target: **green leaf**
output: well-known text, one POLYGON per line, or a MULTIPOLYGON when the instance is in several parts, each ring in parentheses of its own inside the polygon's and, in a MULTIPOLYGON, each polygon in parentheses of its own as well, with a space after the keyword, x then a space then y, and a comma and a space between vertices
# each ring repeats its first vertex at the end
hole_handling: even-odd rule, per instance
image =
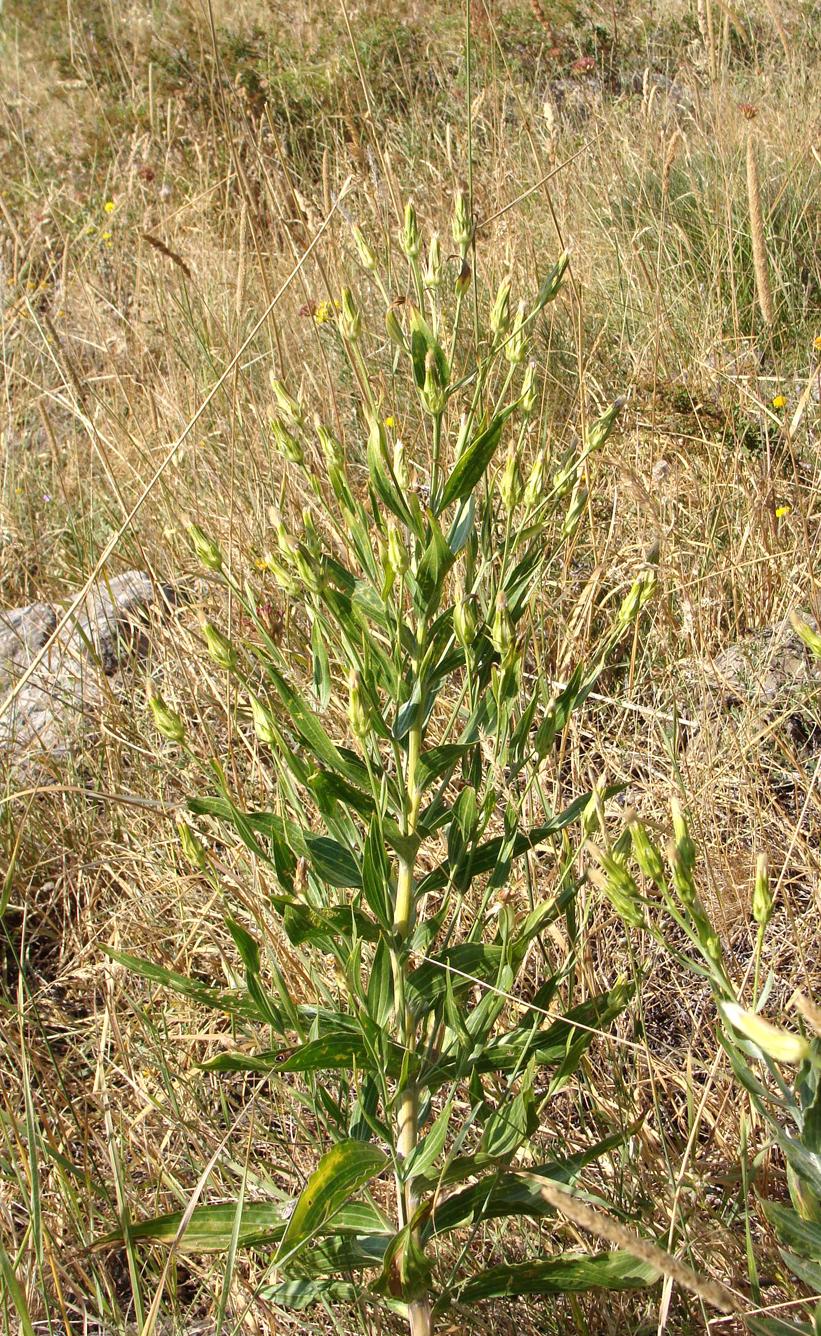
POLYGON ((359 1290, 355 1285, 345 1282, 329 1280, 293 1279, 282 1283, 264 1287, 259 1291, 260 1297, 279 1307, 295 1311, 302 1311, 320 1301, 331 1301, 341 1303, 353 1303, 359 1297, 359 1290))
POLYGON ((244 994, 239 992, 227 992, 211 988, 175 971, 157 965, 149 961, 103 946, 102 950, 110 958, 143 978, 160 985, 207 1008, 245 1019, 260 1021, 264 1018, 257 1005, 244 994))
POLYGON ((433 1166, 444 1147, 453 1107, 453 1096, 447 1102, 428 1132, 416 1146, 408 1159, 403 1166, 403 1178, 408 1179, 427 1173, 433 1166))
POLYGON ((287 711, 289 724, 297 731, 305 744, 321 763, 342 776, 356 787, 367 789, 369 781, 366 767, 361 761, 354 762, 350 754, 344 755, 334 743, 313 712, 305 703, 300 695, 267 658, 264 662, 265 672, 275 687, 287 711))
POLYGON ((386 942, 382 939, 378 944, 374 955, 367 990, 368 1015, 382 1030, 387 1025, 393 1008, 394 998, 394 983, 390 952, 386 942))
POLYGON ((805 1220, 794 1210, 776 1202, 759 1199, 763 1211, 767 1219, 776 1231, 779 1241, 802 1256, 817 1261, 821 1261, 821 1224, 805 1220))
POLYGON ((474 743, 466 744, 445 744, 427 749, 421 754, 417 770, 417 784, 422 791, 455 767, 474 747, 474 743))
POLYGON ((564 1254, 548 1259, 491 1267, 462 1286, 455 1295, 460 1302, 471 1303, 492 1298, 501 1298, 527 1294, 562 1294, 570 1292, 582 1292, 595 1288, 614 1290, 641 1288, 653 1284, 660 1276, 654 1268, 623 1251, 613 1251, 597 1254, 564 1254))
POLYGON ((274 1259, 274 1265, 281 1267, 289 1260, 327 1223, 355 1192, 383 1171, 389 1159, 378 1147, 358 1140, 346 1140, 335 1145, 324 1155, 311 1175, 298 1199, 274 1259))
POLYGON ((346 905, 333 906, 320 911, 302 902, 286 905, 284 912, 284 927, 290 941, 296 946, 308 941, 326 952, 333 949, 339 937, 351 940, 354 936, 367 941, 376 941, 379 936, 378 926, 361 911, 346 905))
POLYGON ((392 922, 392 893, 390 881, 390 870, 384 847, 380 822, 375 813, 371 821, 366 839, 363 858, 362 887, 365 900, 379 923, 389 932, 392 922))
POLYGON ((531 1077, 524 1082, 521 1091, 512 1098, 504 1101, 488 1120, 485 1126, 481 1142, 481 1151, 495 1158, 509 1158, 533 1133, 538 1125, 531 1077))
POLYGON ((431 1009, 446 994, 449 974, 454 992, 471 987, 476 981, 487 982, 496 978, 503 959, 503 948, 498 945, 488 945, 468 942, 455 945, 424 962, 411 973, 407 980, 407 1001, 414 1013, 420 1015, 431 1009))
POLYGON ((419 597, 417 611, 432 616, 440 603, 445 579, 455 560, 455 556, 444 535, 435 516, 431 514, 430 519, 431 535, 416 572, 416 581, 419 597))
POLYGON ((436 508, 437 515, 455 500, 465 500, 485 473, 498 447, 505 422, 518 405, 514 403, 498 414, 484 431, 480 432, 467 446, 456 463, 446 483, 436 508))
POLYGON ((312 622, 311 635, 314 691, 320 706, 323 710, 327 707, 331 692, 330 666, 319 620, 315 617, 312 622))
MULTIPOLYGON (((484 1220, 513 1216, 537 1218, 552 1217, 556 1210, 546 1201, 537 1184, 520 1174, 500 1173, 487 1176, 434 1206, 425 1235, 437 1235, 472 1226, 484 1220)), ((482 1157, 464 1157, 478 1162, 474 1171, 480 1170, 482 1157)), ((470 1174, 470 1166, 466 1163, 464 1170, 465 1178, 470 1174)))
POLYGON ((360 887, 362 883, 361 873, 352 855, 338 841, 322 836, 305 835, 304 840, 309 860, 320 879, 336 888, 360 887))
POLYGON ((264 1019, 278 1031, 283 1030, 283 1019, 279 1010, 275 1007, 262 986, 260 979, 260 958, 257 944, 247 931, 233 919, 227 918, 226 923, 246 968, 246 982, 249 995, 255 1003, 264 1019))

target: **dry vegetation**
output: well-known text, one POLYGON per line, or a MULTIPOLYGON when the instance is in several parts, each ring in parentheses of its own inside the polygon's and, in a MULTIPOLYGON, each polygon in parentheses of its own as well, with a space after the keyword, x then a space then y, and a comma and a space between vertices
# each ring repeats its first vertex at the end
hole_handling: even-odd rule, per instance
MULTIPOLYGON (((208 1202, 295 1191, 315 1158, 314 1142, 281 1083, 205 1075, 195 1065, 233 1041, 224 1019, 131 975, 102 955, 107 944, 224 986, 239 967, 223 917, 266 896, 258 869, 230 842, 213 845, 224 874, 216 887, 182 860, 172 814, 185 797, 209 790, 207 758, 221 756, 239 795, 272 801, 273 773, 236 715, 229 688, 202 648, 196 608, 242 632, 241 618, 202 577, 185 537, 184 517, 197 519, 256 585, 283 645, 301 618, 262 569, 272 500, 299 514, 301 480, 285 474, 269 434, 271 368, 349 435, 352 382, 324 314, 347 282, 359 291, 372 357, 389 368, 379 306, 357 266, 349 225, 359 223, 384 252, 412 195, 422 227, 449 238, 453 192, 467 180, 471 124, 480 308, 509 268, 516 294, 530 293, 565 244, 572 246, 572 278, 538 330, 542 433, 558 458, 578 425, 623 392, 629 399, 618 430, 591 465, 589 513, 567 560, 534 609, 534 671, 564 681, 646 560, 658 560, 659 592, 622 656, 571 730, 547 791, 556 810, 604 774, 664 837, 675 790, 698 838, 700 883, 740 985, 749 973, 755 935, 749 907, 757 851, 769 850, 776 903, 763 963, 775 976, 767 1013, 781 1018, 795 988, 818 999, 818 695, 786 685, 766 711, 754 691, 730 710, 716 705, 714 662, 727 646, 801 608, 817 615, 821 233, 818 87, 821 26, 812 0, 525 7, 512 0, 477 0, 471 88, 465 66, 464 15, 456 5, 240 0, 86 3, 6 6, 2 44, 2 330, 5 383, 0 511, 0 606, 72 597, 95 572, 138 567, 187 588, 189 601, 152 631, 149 670, 190 726, 197 762, 157 743, 140 673, 117 682, 97 732, 67 760, 7 776, 0 818, 8 895, 0 947, 0 1238, 38 1331, 134 1330, 136 1292, 146 1316, 161 1285, 160 1321, 181 1330, 267 1331, 360 1331, 364 1315, 276 1314, 256 1296, 266 1255, 240 1252, 226 1298, 224 1258, 141 1249, 89 1248, 120 1221, 183 1208, 196 1188, 208 1202)), ((609 1176, 597 1169, 585 1184, 627 1222, 741 1293, 750 1293, 745 1229, 758 1255, 762 1306, 797 1297, 748 1185, 754 1158, 759 1192, 784 1196, 784 1166, 753 1119, 746 1156, 739 1149, 745 1101, 716 1042, 712 999, 652 944, 630 938, 605 901, 585 887, 575 988, 583 995, 611 986, 621 971, 643 979, 634 1008, 589 1052, 580 1081, 553 1103, 540 1143, 577 1147, 646 1115, 609 1176)), ((473 1332, 705 1331, 709 1311, 677 1287, 612 1298, 492 1304, 470 1318, 473 1332)), ((502 1222, 474 1238, 478 1258, 528 1254, 534 1238, 506 1235, 502 1222)), ((20 1318, 0 1277, 0 1323, 14 1331, 20 1318)), ((277 938, 283 969, 298 969, 277 938)))

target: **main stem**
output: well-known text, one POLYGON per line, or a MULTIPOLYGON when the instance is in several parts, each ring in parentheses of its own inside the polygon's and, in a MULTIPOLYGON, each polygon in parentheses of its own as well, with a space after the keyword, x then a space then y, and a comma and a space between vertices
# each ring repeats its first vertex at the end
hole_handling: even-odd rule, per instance
MULTIPOLYGON (((414 855, 407 859, 401 857, 399 864, 393 924, 399 948, 394 954, 394 972, 396 995, 396 1011, 402 1045, 407 1055, 412 1058, 416 1045, 416 1022, 406 1000, 405 983, 408 962, 399 953, 414 924, 414 855)), ((404 1161, 412 1154, 418 1139, 418 1093, 414 1074, 410 1073, 398 1099, 398 1135, 397 1148, 400 1159, 404 1161)), ((421 723, 416 723, 409 733, 405 781, 406 801, 405 834, 412 837, 416 834, 421 797, 417 782, 417 774, 422 738, 421 723)), ((413 1301, 409 1306, 409 1325, 411 1336, 431 1336, 430 1306, 427 1299, 413 1301)), ((411 1179, 402 1184, 400 1205, 403 1225, 411 1220, 418 1206, 418 1197, 411 1179)), ((423 629, 420 625, 418 643, 422 640, 423 629)))

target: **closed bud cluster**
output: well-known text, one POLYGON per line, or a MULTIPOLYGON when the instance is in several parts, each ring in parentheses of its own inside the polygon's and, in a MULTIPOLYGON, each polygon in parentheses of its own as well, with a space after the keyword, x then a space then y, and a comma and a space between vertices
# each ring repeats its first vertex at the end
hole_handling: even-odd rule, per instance
POLYGON ((570 252, 565 250, 544 281, 537 297, 537 309, 540 309, 555 298, 560 288, 570 257, 570 252))
POLYGON ((500 591, 496 596, 495 614, 491 629, 491 642, 495 651, 499 654, 503 668, 509 666, 514 660, 516 656, 516 646, 515 631, 508 607, 508 601, 504 592, 500 591))
POLYGON ((405 206, 404 223, 401 241, 402 250, 409 259, 416 259, 420 252, 422 243, 414 206, 411 200, 405 206))
POLYGON ((250 694, 250 698, 254 728, 257 738, 266 745, 277 745, 279 738, 278 731, 267 709, 255 695, 250 694))
POLYGON ((693 909, 696 903, 697 895, 691 868, 689 868, 675 844, 671 841, 666 852, 672 870, 674 887, 682 903, 689 909, 693 909))
POLYGON ((527 343, 527 338, 525 326, 525 304, 523 300, 518 303, 512 331, 504 347, 504 353, 507 360, 511 365, 517 365, 524 359, 527 343))
POLYGON ((400 577, 409 569, 410 558, 397 525, 391 521, 388 526, 387 541, 387 549, 388 559, 393 570, 400 577))
POLYGON ((342 291, 341 309, 338 318, 338 328, 343 339, 347 342, 354 343, 359 339, 361 332, 361 317, 350 288, 346 287, 342 291))
POLYGON ((529 510, 533 508, 542 500, 544 489, 546 454, 544 447, 537 452, 528 476, 523 497, 525 506, 529 510))
POLYGON ((183 855, 192 867, 201 870, 207 866, 207 855, 204 847, 196 834, 190 826, 184 819, 180 818, 176 823, 183 855))
POLYGON ((404 333, 394 307, 392 305, 388 307, 385 318, 386 329, 389 337, 394 344, 403 349, 407 346, 404 333))
POLYGON ((359 226, 355 225, 352 230, 352 234, 360 262, 364 270, 371 273, 375 271, 377 266, 376 256, 364 236, 359 226))
POLYGON ((212 623, 204 619, 201 624, 210 657, 219 667, 227 671, 235 671, 238 665, 238 658, 231 641, 218 630, 212 623))
POLYGON ((624 398, 618 398, 589 428, 586 435, 586 442, 587 450, 592 453, 600 448, 604 443, 609 435, 615 421, 625 402, 624 398))
POLYGON ((562 524, 561 533, 564 538, 570 538, 575 532, 586 507, 588 496, 588 490, 577 484, 574 488, 569 505, 562 524))
POLYGON ((515 509, 521 496, 521 476, 519 467, 518 454, 515 444, 511 441, 499 480, 499 493, 502 504, 507 514, 511 514, 515 509))
POLYGON ((473 642, 477 627, 477 619, 475 610, 472 600, 465 598, 464 592, 460 589, 453 607, 453 624, 456 637, 461 646, 467 650, 473 642))
POLYGON ((510 322, 510 306, 511 280, 508 275, 500 284, 489 319, 490 329, 495 336, 500 337, 506 333, 510 322))
POLYGON ((270 521, 275 531, 279 550, 288 563, 292 564, 297 554, 297 547, 287 529, 280 511, 275 506, 271 506, 268 513, 270 521))
POLYGON ((215 571, 221 571, 223 564, 223 557, 218 544, 209 538, 197 524, 189 522, 186 527, 195 553, 199 560, 208 568, 215 571))
POLYGON ((657 886, 661 887, 665 878, 664 866, 660 853, 650 838, 645 827, 633 814, 628 820, 628 826, 631 838, 633 853, 637 863, 643 875, 654 882, 657 886))
POLYGON ((535 364, 531 361, 526 368, 522 384, 521 407, 524 414, 529 417, 534 412, 537 401, 537 392, 535 368, 535 364))
POLYGON ((271 424, 271 429, 277 449, 292 463, 298 466, 302 465, 304 461, 304 452, 300 443, 280 419, 274 419, 271 424))
POLYGON ((767 855, 763 853, 758 856, 752 903, 752 911, 755 922, 762 928, 766 927, 772 915, 773 907, 773 899, 770 884, 768 862, 767 855))
POLYGON ((426 288, 435 289, 440 286, 442 278, 442 271, 441 248, 439 234, 434 231, 428 248, 427 261, 424 272, 423 279, 426 288))
POLYGON ((355 736, 362 741, 367 737, 371 730, 370 714, 364 697, 361 676, 357 670, 351 670, 348 680, 349 699, 348 704, 348 715, 352 730, 355 736))
POLYGON ((617 622, 620 627, 626 627, 631 623, 654 594, 657 581, 656 570, 648 570, 641 573, 636 579, 621 604, 617 616, 617 622))
POLYGON ((162 696, 155 689, 152 683, 148 685, 148 700, 154 723, 158 731, 170 741, 180 744, 185 741, 185 729, 182 720, 178 714, 168 706, 162 696))
POLYGON ((426 408, 432 415, 436 416, 444 411, 446 400, 445 388, 442 384, 438 362, 434 352, 429 349, 425 357, 425 376, 422 391, 422 398, 426 408))
POLYGON ((274 393, 281 414, 294 426, 301 426, 304 420, 302 410, 299 404, 287 391, 281 381, 276 378, 272 374, 270 378, 271 387, 274 393))
POLYGON ((463 257, 466 253, 472 239, 472 228, 467 199, 464 193, 460 188, 457 192, 454 202, 454 212, 452 226, 452 235, 454 241, 463 257))
POLYGON ((644 927, 644 917, 638 888, 628 869, 610 854, 591 844, 590 849, 600 865, 600 870, 592 867, 587 871, 590 878, 606 896, 613 908, 622 920, 630 927, 639 928, 644 927))

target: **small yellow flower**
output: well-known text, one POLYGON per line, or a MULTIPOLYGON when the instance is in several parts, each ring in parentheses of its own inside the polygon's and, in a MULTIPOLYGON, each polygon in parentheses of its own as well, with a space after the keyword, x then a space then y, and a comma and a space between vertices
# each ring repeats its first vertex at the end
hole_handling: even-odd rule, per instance
POLYGON ((384 419, 384 424, 387 428, 391 428, 395 427, 395 420, 393 416, 389 416, 384 419))
POLYGON ((103 208, 106 214, 112 214, 116 207, 115 201, 111 200, 107 200, 104 204, 103 208))
POLYGON ((787 401, 785 395, 779 394, 772 399, 772 407, 778 410, 783 409, 786 405, 787 401))
POLYGON ((776 517, 781 518, 791 513, 792 507, 788 504, 783 504, 776 507, 775 512, 776 517))
POLYGON ((101 238, 103 242, 109 243, 112 239, 112 233, 109 231, 103 231, 101 234, 101 238))
POLYGON ((815 350, 821 352, 821 335, 817 335, 814 340, 814 346, 815 350))
POLYGON ((333 307, 329 301, 323 301, 318 305, 314 314, 314 319, 317 324, 323 324, 328 322, 331 318, 333 314, 333 307))

